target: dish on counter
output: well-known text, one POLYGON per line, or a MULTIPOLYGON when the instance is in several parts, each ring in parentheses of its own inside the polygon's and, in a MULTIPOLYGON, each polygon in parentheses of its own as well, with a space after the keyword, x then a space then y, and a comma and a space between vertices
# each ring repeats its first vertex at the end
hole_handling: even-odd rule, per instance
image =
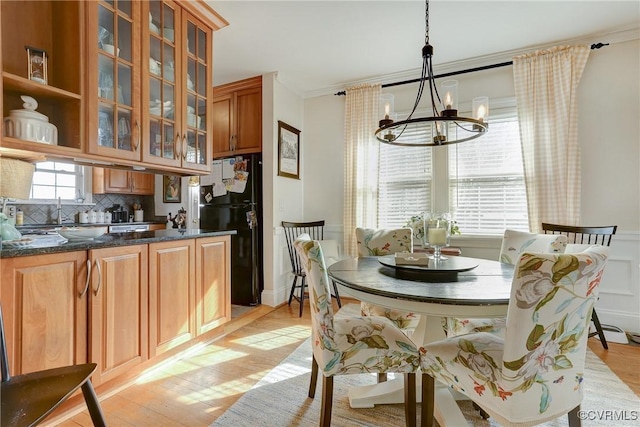
POLYGON ((2 246, 8 248, 20 248, 29 247, 33 242, 32 238, 26 237, 22 237, 24 238, 19 239, 2 241, 2 246))
POLYGON ((64 227, 56 229, 57 233, 70 241, 77 240, 91 240, 95 238, 99 237, 103 235, 107 232, 108 227, 64 227))

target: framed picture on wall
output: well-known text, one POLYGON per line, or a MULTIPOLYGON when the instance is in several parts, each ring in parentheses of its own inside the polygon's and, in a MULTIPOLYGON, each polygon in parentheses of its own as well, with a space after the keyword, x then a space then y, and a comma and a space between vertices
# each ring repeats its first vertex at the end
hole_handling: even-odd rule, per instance
POLYGON ((278 175, 281 176, 296 179, 300 179, 300 162, 299 158, 300 152, 300 131, 281 121, 278 121, 278 175))
POLYGON ((181 178, 178 176, 167 175, 163 175, 163 203, 180 203, 181 199, 181 178))

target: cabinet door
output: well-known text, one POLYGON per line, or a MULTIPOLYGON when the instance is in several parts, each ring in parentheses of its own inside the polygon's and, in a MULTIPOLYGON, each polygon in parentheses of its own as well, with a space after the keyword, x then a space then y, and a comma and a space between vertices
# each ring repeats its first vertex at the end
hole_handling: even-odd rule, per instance
POLYGON ((182 19, 183 33, 187 37, 183 40, 184 54, 182 58, 183 72, 183 94, 182 115, 183 125, 182 166, 188 169, 209 172, 212 160, 212 144, 211 140, 212 118, 210 113, 213 87, 212 74, 212 29, 193 15, 183 10, 182 19))
POLYGON ((215 157, 221 157, 232 154, 232 136, 234 135, 233 126, 233 110, 234 106, 233 99, 233 94, 216 96, 213 101, 212 107, 213 125, 212 133, 213 143, 213 149, 215 157))
POLYGON ((125 170, 109 169, 105 169, 104 174, 104 184, 106 193, 117 193, 126 194, 131 193, 130 172, 125 170))
POLYGON ((196 330, 199 335, 222 325, 231 319, 231 287, 230 236, 221 236, 218 237, 196 239, 196 299, 197 303, 196 318, 196 330))
POLYGON ((131 181, 132 189, 131 194, 146 195, 154 195, 155 189, 155 176, 154 174, 139 172, 130 172, 131 176, 131 181))
POLYGON ((143 2, 142 55, 142 80, 143 124, 143 160, 151 163, 177 167, 181 165, 182 124, 180 115, 182 111, 182 88, 180 84, 182 69, 182 43, 183 37, 180 16, 181 9, 178 4, 170 1, 155 1, 143 2))
POLYGON ((99 366, 92 378, 94 384, 99 384, 125 373, 133 367, 141 364, 148 359, 148 251, 146 245, 133 245, 93 250, 89 250, 89 258, 92 263, 91 283, 89 291, 91 295, 90 312, 90 329, 92 339, 90 345, 90 360, 99 366))
POLYGON ((179 241, 155 243, 149 245, 149 316, 150 320, 149 349, 150 357, 156 356, 181 344, 187 342, 195 337, 195 321, 194 317, 195 307, 194 271, 195 255, 194 251, 195 245, 194 240, 181 240, 179 241))
POLYGON ((262 101, 262 88, 253 88, 236 92, 236 137, 233 145, 236 152, 240 154, 253 153, 257 153, 261 152, 262 146, 262 101))
POLYGON ((89 86, 87 101, 89 152, 110 157, 132 160, 141 160, 140 95, 140 2, 119 0, 87 2, 87 27, 90 42, 87 43, 87 57, 89 86))
POLYGON ((87 304, 88 296, 85 288, 88 283, 86 262, 87 258, 86 251, 1 259, 1 293, 10 371, 14 375, 87 362, 87 304))

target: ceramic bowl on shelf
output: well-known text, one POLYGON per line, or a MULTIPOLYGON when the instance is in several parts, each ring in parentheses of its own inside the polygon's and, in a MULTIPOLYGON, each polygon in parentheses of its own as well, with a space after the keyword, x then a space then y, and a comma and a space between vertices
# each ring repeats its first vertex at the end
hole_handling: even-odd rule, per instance
POLYGON ((99 237, 103 235, 107 232, 108 227, 62 227, 55 230, 62 236, 67 239, 71 241, 80 240, 90 240, 99 237))
POLYGON ((21 98, 24 102, 24 109, 16 110, 11 110, 9 116, 4 118, 4 130, 6 136, 36 142, 53 145, 57 145, 57 130, 56 126, 49 122, 48 116, 35 111, 38 105, 37 101, 30 96, 22 95, 21 98))
POLYGON ((108 53, 115 56, 119 56, 120 49, 110 44, 103 44, 102 49, 108 53))

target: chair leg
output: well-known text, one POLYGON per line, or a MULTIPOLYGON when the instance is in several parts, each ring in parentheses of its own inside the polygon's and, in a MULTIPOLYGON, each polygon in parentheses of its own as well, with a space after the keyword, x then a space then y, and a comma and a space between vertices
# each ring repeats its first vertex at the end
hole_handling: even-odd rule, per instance
POLYGON ((296 287, 297 280, 298 276, 294 276, 294 279, 292 284, 289 298, 288 303, 288 305, 291 305, 291 302, 293 298, 296 287))
POLYGON ((313 357, 312 355, 312 365, 310 383, 308 394, 309 398, 314 398, 317 385, 318 371, 318 365, 314 355, 313 357))
POLYGON ((608 345, 605 337, 604 332, 600 323, 597 315, 595 309, 593 309, 591 318, 595 326, 598 335, 602 344, 605 349, 608 349, 608 345))
POLYGON ((581 420, 578 414, 580 410, 580 405, 579 405, 567 413, 569 427, 581 427, 581 420))
POLYGON ((378 373, 377 375, 377 379, 378 383, 386 382, 387 380, 387 373, 378 373))
POLYGON ((406 373, 404 375, 405 385, 404 390, 405 412, 405 423, 406 427, 416 427, 416 373, 406 373))
POLYGON ((332 404, 333 390, 333 376, 327 377, 323 375, 323 393, 321 407, 321 412, 320 427, 330 427, 331 423, 332 404))
POLYGON ((305 295, 306 282, 306 278, 304 275, 301 280, 300 302, 299 313, 299 317, 301 317, 303 312, 304 303, 305 295))
POLYGON ((421 427, 434 427, 435 388, 435 383, 434 378, 423 372, 422 377, 421 395, 422 393, 421 416, 421 427))
POLYGON ((342 306, 340 296, 338 291, 336 282, 332 280, 333 287, 335 295, 336 300, 339 308, 343 307, 342 306))
POLYGON ((100 405, 91 382, 89 378, 81 387, 88 410, 94 426, 97 427, 106 427, 107 425, 106 421, 100 405))

